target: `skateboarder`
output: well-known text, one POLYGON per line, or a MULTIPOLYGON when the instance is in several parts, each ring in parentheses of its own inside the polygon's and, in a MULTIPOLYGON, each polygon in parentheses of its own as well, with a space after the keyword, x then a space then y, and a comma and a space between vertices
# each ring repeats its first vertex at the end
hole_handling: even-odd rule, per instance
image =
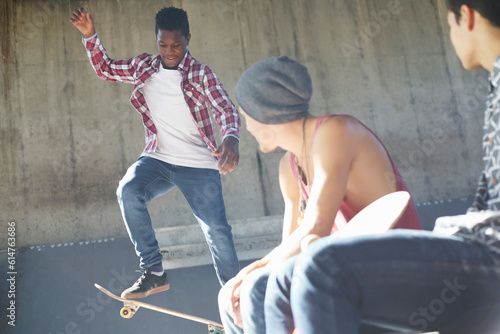
MULTIPOLYGON (((219 306, 226 333, 239 333, 243 325, 245 333, 265 333, 263 305, 267 279, 271 271, 282 262, 299 252, 302 239, 310 234, 327 236, 342 228, 355 214, 380 197, 398 190, 408 190, 405 183, 391 159, 387 150, 374 133, 354 117, 346 115, 330 115, 313 118, 309 112, 309 102, 312 95, 312 82, 306 67, 284 56, 262 60, 251 67, 240 77, 235 91, 241 114, 245 116, 247 129, 258 141, 263 152, 270 152, 279 146, 287 151, 279 164, 279 180, 285 203, 285 207, 282 243, 266 256, 246 267, 222 289, 219 295, 219 306)), ((396 227, 421 229, 421 223, 412 200, 396 227)))
POLYGON ((142 117, 146 135, 146 146, 139 159, 129 169, 119 184, 117 195, 123 218, 131 240, 139 257, 143 273, 134 285, 124 291, 121 296, 125 298, 140 298, 170 288, 162 264, 162 257, 147 208, 146 203, 166 193, 175 187, 179 188, 190 205, 204 233, 214 260, 215 269, 221 286, 239 271, 239 264, 234 246, 231 229, 227 222, 222 193, 220 174, 226 174, 237 167, 239 159, 239 139, 240 121, 238 113, 215 73, 211 69, 194 58, 187 48, 191 37, 187 13, 181 9, 169 7, 160 10, 156 15, 156 42, 160 54, 154 55, 144 53, 127 60, 115 60, 110 58, 95 30, 93 18, 82 8, 74 12, 70 21, 82 34, 88 57, 98 77, 104 80, 133 84, 133 89, 130 101, 142 117), (207 103, 210 104, 222 136, 222 144, 217 148, 207 103))
POLYGON ((379 237, 364 237, 341 239, 324 238, 314 243, 294 261, 290 261, 278 274, 270 278, 265 303, 267 334, 291 333, 296 326, 300 334, 339 333, 345 334, 360 333, 360 326, 364 323, 377 324, 387 328, 423 332, 437 331, 441 334, 500 334, 500 183, 500 129, 500 2, 496 0, 448 0, 448 17, 451 39, 457 54, 466 70, 485 69, 490 72, 490 91, 487 99, 484 125, 483 150, 484 167, 473 206, 466 215, 438 219, 435 229, 452 236, 440 236, 435 233, 423 231, 391 231, 379 237))

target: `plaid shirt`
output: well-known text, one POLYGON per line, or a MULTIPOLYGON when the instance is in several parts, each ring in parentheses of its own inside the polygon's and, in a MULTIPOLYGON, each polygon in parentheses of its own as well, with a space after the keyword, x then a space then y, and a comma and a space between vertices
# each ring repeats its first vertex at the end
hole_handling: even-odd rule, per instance
MULTIPOLYGON (((212 152, 217 150, 217 146, 213 131, 212 121, 210 117, 208 103, 210 105, 224 140, 228 135, 239 139, 240 119, 237 110, 214 72, 207 66, 198 61, 187 51, 178 68, 182 75, 182 81, 181 85, 187 105, 203 139, 212 152)), ((141 114, 145 129, 146 141, 144 152, 151 153, 157 149, 157 129, 151 117, 142 89, 148 79, 158 71, 161 64, 160 55, 153 55, 144 53, 128 60, 114 60, 109 58, 105 49, 97 35, 83 41, 90 61, 98 77, 104 80, 134 84, 130 100, 134 108, 141 114)))
POLYGON ((483 129, 483 154, 484 168, 478 186, 473 206, 470 211, 491 210, 500 211, 500 57, 496 62, 493 70, 490 74, 490 92, 487 99, 487 108, 485 115, 483 129))

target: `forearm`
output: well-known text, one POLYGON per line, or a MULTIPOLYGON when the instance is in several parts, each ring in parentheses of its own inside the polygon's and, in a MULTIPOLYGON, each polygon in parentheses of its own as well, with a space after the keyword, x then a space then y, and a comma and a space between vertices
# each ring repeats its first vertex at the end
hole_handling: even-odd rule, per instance
POLYGON ((89 38, 84 38, 83 43, 86 49, 89 60, 98 77, 103 80, 109 81, 129 83, 134 83, 134 75, 133 77, 134 70, 131 61, 114 60, 109 57, 100 39, 96 33, 89 38))
POLYGON ((306 216, 302 224, 298 227, 285 239, 282 242, 278 247, 273 250, 272 255, 272 260, 268 262, 268 266, 272 267, 300 253, 302 242, 307 235, 316 235, 323 237, 330 234, 333 224, 333 219, 321 219, 320 217, 316 216, 310 218, 306 216))
POLYGON ((241 121, 237 110, 226 91, 213 71, 207 68, 207 72, 204 79, 205 90, 205 94, 208 98, 214 112, 216 121, 220 129, 223 140, 228 136, 232 136, 239 139, 240 128, 241 126, 241 121))
POLYGON ((229 101, 224 104, 221 109, 222 109, 221 113, 218 119, 219 126, 221 130, 221 134, 224 139, 228 136, 233 136, 239 140, 241 123, 239 115, 233 104, 229 101))

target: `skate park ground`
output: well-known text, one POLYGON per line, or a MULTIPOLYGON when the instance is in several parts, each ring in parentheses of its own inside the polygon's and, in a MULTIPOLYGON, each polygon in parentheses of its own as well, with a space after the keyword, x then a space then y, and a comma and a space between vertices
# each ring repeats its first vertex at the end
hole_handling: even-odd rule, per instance
MULTIPOLYGON (((130 242, 126 237, 65 244, 39 246, 16 250, 16 272, 14 286, 6 278, 1 281, 1 302, 3 313, 0 325, 0 332, 5 334, 32 333, 55 334, 161 333, 170 334, 178 333, 187 334, 208 333, 206 325, 144 309, 139 309, 132 319, 122 319, 119 314, 122 304, 106 296, 92 285, 98 283, 112 292, 119 293, 134 282, 138 276, 136 255, 130 242), (8 309, 12 301, 16 302, 14 311, 8 309), (9 296, 13 291, 16 296, 9 296)), ((213 320, 220 321, 216 302, 219 285, 212 265, 205 265, 168 270, 171 289, 166 292, 147 297, 144 302, 181 312, 213 320)), ((471 203, 471 198, 458 199, 416 204, 426 230, 431 230, 437 217, 464 213, 471 203)), ((6 274, 8 268, 7 253, 3 251, 0 255, 0 264, 6 274)), ((240 264, 245 265, 251 261, 246 259, 240 264)))

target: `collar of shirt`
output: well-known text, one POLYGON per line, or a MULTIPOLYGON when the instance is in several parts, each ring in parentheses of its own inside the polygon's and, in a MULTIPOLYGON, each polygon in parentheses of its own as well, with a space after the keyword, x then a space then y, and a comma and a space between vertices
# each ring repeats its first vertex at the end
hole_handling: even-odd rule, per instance
MULTIPOLYGON (((189 66, 191 62, 192 58, 191 54, 190 54, 189 50, 186 50, 184 57, 181 61, 178 66, 178 70, 182 73, 186 71, 189 71, 189 66)), ((155 70, 155 72, 158 72, 161 65, 161 57, 159 53, 158 55, 156 55, 151 64, 155 70)))
POLYGON ((490 85, 490 93, 491 93, 498 89, 498 88, 500 84, 500 55, 499 57, 495 63, 493 71, 491 72, 489 77, 490 85))
POLYGON ((179 63, 178 68, 178 69, 181 73, 189 71, 189 68, 191 63, 192 57, 188 49, 186 49, 186 52, 182 61, 179 63))

